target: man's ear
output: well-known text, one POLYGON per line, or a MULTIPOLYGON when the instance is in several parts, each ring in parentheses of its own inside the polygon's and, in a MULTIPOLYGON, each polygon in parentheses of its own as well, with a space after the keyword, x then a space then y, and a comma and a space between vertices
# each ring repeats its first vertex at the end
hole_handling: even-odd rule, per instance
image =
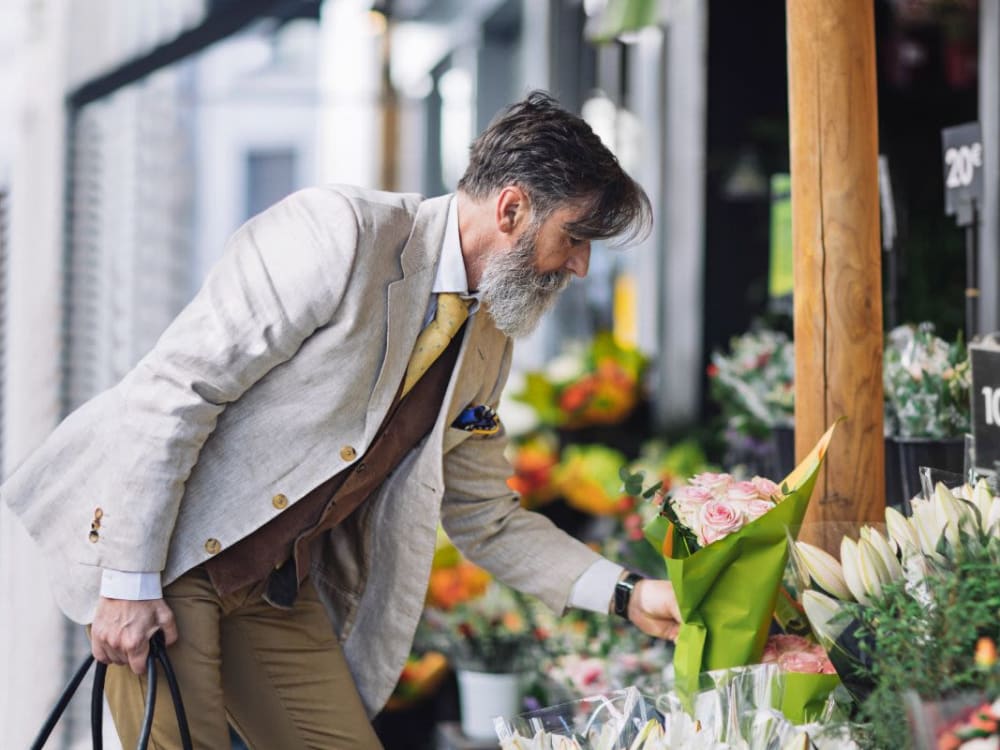
POLYGON ((495 217, 497 229, 502 233, 510 234, 529 220, 530 204, 527 194, 518 185, 510 185, 503 188, 497 196, 495 217))

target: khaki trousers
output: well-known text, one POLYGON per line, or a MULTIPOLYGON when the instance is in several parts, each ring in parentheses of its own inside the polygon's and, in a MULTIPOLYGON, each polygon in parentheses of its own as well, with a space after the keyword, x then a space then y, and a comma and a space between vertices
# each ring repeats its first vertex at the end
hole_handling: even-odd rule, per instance
MULTIPOLYGON (((371 726, 325 611, 311 583, 307 579, 292 610, 278 610, 261 599, 262 585, 251 586, 224 597, 218 596, 204 569, 199 566, 164 589, 164 597, 175 616, 180 638, 167 650, 179 682, 196 750, 224 750, 230 747, 228 720, 252 750, 368 750, 382 747, 371 726)), ((124 748, 136 747, 143 714, 147 678, 135 675, 127 666, 110 666, 107 671, 106 696, 124 748)), ((181 747, 174 711, 165 679, 158 681, 151 749, 168 750, 181 747)))

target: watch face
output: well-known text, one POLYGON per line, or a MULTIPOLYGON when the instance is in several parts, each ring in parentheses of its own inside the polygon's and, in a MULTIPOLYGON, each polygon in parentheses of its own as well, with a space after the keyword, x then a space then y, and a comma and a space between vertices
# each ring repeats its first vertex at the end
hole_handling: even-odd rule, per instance
POLYGON ((617 582, 614 591, 614 613, 627 619, 627 612, 632 592, 636 582, 642 577, 630 572, 623 580, 617 582))

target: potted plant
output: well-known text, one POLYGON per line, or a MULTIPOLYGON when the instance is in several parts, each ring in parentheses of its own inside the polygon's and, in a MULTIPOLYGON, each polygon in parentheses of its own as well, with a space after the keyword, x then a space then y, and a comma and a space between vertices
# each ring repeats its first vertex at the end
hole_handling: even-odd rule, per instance
POLYGON ((888 334, 884 350, 883 379, 886 407, 886 432, 897 451, 899 476, 900 496, 887 498, 890 505, 905 504, 920 492, 919 466, 928 466, 960 476, 964 468, 964 436, 970 427, 970 401, 971 371, 965 344, 960 335, 952 344, 935 335, 932 323, 899 326, 888 334))
POLYGON ((470 739, 488 739, 494 737, 493 717, 515 715, 519 710, 523 693, 524 673, 534 662, 545 634, 535 624, 532 612, 525 597, 513 589, 492 579, 481 595, 461 600, 447 608, 431 604, 425 608, 424 615, 428 642, 446 654, 455 669, 458 685, 462 733, 470 739))

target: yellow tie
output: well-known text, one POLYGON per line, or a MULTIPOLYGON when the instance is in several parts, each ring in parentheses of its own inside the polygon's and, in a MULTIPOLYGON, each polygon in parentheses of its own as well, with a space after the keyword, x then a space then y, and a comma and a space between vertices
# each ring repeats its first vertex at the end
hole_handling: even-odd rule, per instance
POLYGON ((413 353, 408 364, 401 396, 406 394, 447 347, 454 336, 468 317, 468 305, 457 293, 439 293, 437 297, 437 309, 435 318, 430 321, 417 338, 413 353))

